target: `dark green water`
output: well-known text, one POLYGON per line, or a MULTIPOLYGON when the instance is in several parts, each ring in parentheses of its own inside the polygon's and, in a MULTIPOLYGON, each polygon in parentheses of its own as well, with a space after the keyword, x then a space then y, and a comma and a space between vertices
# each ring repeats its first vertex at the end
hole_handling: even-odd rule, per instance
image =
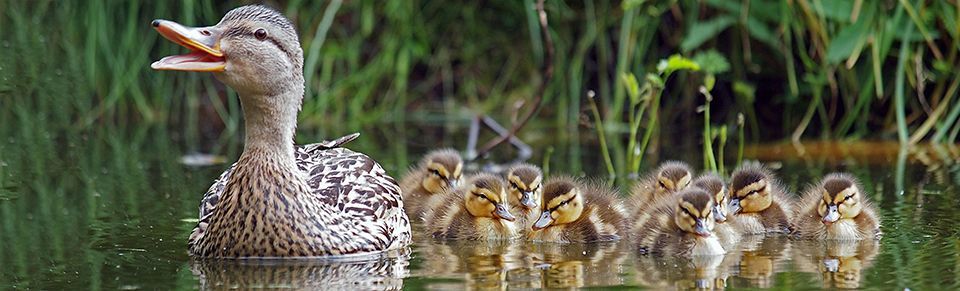
MULTIPOLYGON (((749 240, 723 258, 696 260, 635 256, 626 243, 575 245, 511 243, 435 242, 418 232, 410 256, 371 262, 288 261, 192 262, 185 252, 186 239, 195 222, 199 197, 225 166, 188 167, 178 161, 185 151, 162 129, 145 129, 117 135, 108 130, 47 130, 28 119, 5 118, 10 122, 0 127, 0 259, 0 287, 32 289, 194 289, 200 287, 334 287, 417 288, 600 287, 764 287, 787 288, 850 287, 877 289, 955 289, 960 287, 960 234, 960 200, 957 195, 960 176, 956 149, 928 149, 863 157, 854 152, 843 155, 809 153, 801 158, 785 157, 772 163, 792 190, 836 168, 850 171, 862 179, 873 200, 882 208, 884 237, 878 244, 828 245, 776 238, 749 240)), ((368 129, 352 147, 378 159, 397 176, 430 144, 459 144, 458 134, 432 134, 429 139, 407 142, 391 142, 391 128, 368 129)), ((601 166, 587 157, 568 157, 570 144, 551 142, 556 148, 551 164, 552 172, 565 172, 573 159, 583 162, 582 171, 598 177, 601 166)), ((239 146, 233 138, 230 147, 234 156, 239 146)), ((301 142, 312 133, 301 133, 301 142)), ((588 142, 582 152, 591 152, 588 142)))

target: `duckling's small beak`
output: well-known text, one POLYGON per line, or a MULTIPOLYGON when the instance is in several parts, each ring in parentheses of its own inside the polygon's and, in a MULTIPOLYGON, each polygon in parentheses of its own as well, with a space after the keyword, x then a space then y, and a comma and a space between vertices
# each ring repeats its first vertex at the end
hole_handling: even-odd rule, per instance
POLYGON ((171 70, 205 72, 221 72, 225 69, 226 61, 220 47, 220 40, 222 33, 217 27, 201 27, 197 28, 187 27, 172 21, 158 19, 152 22, 152 26, 165 38, 191 50, 191 53, 180 55, 168 56, 151 64, 151 68, 158 70, 171 70))
POLYGON ((831 224, 835 222, 840 218, 840 214, 839 214, 837 205, 828 205, 827 212, 827 214, 822 218, 822 222, 827 225, 831 224))
POLYGON ((831 272, 835 272, 839 271, 840 262, 838 259, 834 258, 826 258, 823 260, 823 264, 826 271, 831 272))
POLYGON ((511 214, 503 204, 498 203, 496 204, 495 205, 495 210, 493 213, 494 216, 500 219, 508 220, 509 221, 513 221, 516 219, 514 215, 511 214))
POLYGON ((458 187, 460 183, 460 179, 452 179, 448 181, 450 188, 454 188, 458 187))
POLYGON ((711 236, 711 232, 706 226, 704 222, 701 217, 701 219, 696 219, 696 224, 695 222, 694 230, 695 234, 696 234, 702 237, 707 237, 711 236))
POLYGON ((545 228, 551 225, 553 221, 550 211, 544 211, 540 217, 534 224, 532 227, 533 230, 540 230, 545 228))
POLYGON ((522 205, 529 208, 533 208, 537 207, 537 204, 533 197, 534 197, 534 193, 531 191, 522 191, 521 193, 521 197, 520 201, 522 205))
POLYGON ((722 210, 719 204, 718 204, 713 207, 713 214, 716 222, 719 223, 723 223, 727 220, 725 215, 722 210))
POLYGON ((730 213, 733 214, 739 214, 742 209, 740 205, 740 199, 734 198, 733 200, 732 198, 729 205, 730 209, 730 213))

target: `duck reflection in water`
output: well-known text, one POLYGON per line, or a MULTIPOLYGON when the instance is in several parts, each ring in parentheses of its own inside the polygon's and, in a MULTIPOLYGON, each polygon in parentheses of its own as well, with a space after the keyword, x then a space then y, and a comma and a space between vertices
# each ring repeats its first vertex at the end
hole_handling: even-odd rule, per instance
POLYGON ((731 255, 715 255, 711 256, 674 257, 662 256, 638 256, 636 263, 638 269, 636 278, 637 283, 645 287, 657 289, 665 289, 669 288, 682 289, 711 290, 725 288, 727 279, 730 275, 728 261, 724 259, 731 255))
POLYGON ((195 260, 190 262, 191 271, 199 280, 201 290, 220 289, 245 289, 254 288, 273 289, 277 288, 288 289, 312 289, 319 288, 330 289, 359 288, 363 289, 400 290, 403 286, 403 278, 408 276, 409 255, 391 255, 391 258, 382 258, 363 261, 337 261, 329 259, 256 259, 234 260, 195 260))
POLYGON ((537 267, 542 270, 542 287, 547 288, 569 288, 589 286, 614 286, 624 284, 622 268, 629 252, 628 244, 613 242, 597 242, 593 243, 572 243, 568 244, 550 243, 542 243, 533 245, 543 254, 542 261, 537 267))
POLYGON ((773 281, 773 275, 778 272, 782 272, 787 267, 791 245, 791 241, 785 237, 774 237, 746 236, 741 239, 738 244, 739 252, 733 252, 728 259, 732 267, 733 265, 734 280, 728 283, 733 287, 743 287, 768 288, 772 286, 773 281))
POLYGON ((824 288, 854 289, 861 287, 862 271, 871 266, 878 252, 877 242, 873 240, 865 240, 861 241, 813 241, 793 242, 797 251, 794 259, 799 270, 804 272, 819 273, 824 288))
POLYGON ((521 256, 520 245, 506 241, 435 241, 437 242, 422 245, 418 251, 419 255, 423 257, 424 264, 414 276, 451 279, 463 282, 439 283, 431 283, 425 287, 432 289, 461 289, 465 287, 471 289, 493 289, 506 290, 508 286, 508 274, 521 268, 525 259, 521 256))

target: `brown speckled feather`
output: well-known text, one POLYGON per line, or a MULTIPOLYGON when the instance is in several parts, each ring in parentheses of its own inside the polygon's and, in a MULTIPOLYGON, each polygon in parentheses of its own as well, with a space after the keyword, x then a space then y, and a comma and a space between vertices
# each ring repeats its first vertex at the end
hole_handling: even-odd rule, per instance
POLYGON ((296 171, 280 168, 255 152, 245 153, 238 162, 225 171, 205 195, 201 203, 200 220, 190 237, 188 244, 191 254, 202 257, 267 257, 290 256, 325 256, 377 252, 407 245, 410 239, 409 221, 402 210, 402 202, 397 184, 377 163, 365 155, 339 147, 357 136, 350 135, 333 141, 301 146, 295 149, 296 171))

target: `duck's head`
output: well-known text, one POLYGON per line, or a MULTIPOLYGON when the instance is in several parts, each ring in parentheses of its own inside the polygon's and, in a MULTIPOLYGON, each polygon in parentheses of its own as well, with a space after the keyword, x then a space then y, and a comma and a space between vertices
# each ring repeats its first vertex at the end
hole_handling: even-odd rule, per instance
POLYGON ((465 206, 470 214, 475 217, 486 217, 506 220, 511 221, 515 220, 515 216, 510 213, 506 194, 504 190, 504 184, 501 178, 490 174, 479 174, 468 180, 466 187, 469 187, 464 193, 465 206))
POLYGON ((532 227, 533 230, 540 230, 555 225, 561 225, 575 221, 580 218, 584 209, 584 203, 583 194, 577 182, 570 179, 561 178, 547 183, 544 187, 543 194, 543 200, 545 203, 539 218, 532 227))
POLYGON ((217 25, 205 27, 188 27, 172 21, 158 19, 152 22, 152 26, 164 37, 190 50, 189 54, 169 56, 153 63, 151 67, 158 70, 167 70, 213 72, 217 78, 243 95, 272 96, 280 95, 291 89, 303 90, 303 54, 295 28, 290 21, 277 11, 260 5, 250 5, 236 8, 228 12, 217 25))
POLYGON ((427 154, 421 161, 421 165, 418 171, 422 171, 424 175, 421 184, 425 190, 434 194, 441 193, 447 190, 458 186, 461 181, 462 175, 463 162, 461 156, 456 150, 450 149, 434 150, 427 154))
POLYGON ((772 203, 773 196, 772 189, 775 183, 773 175, 769 171, 758 164, 752 164, 744 166, 733 173, 731 181, 729 211, 731 214, 760 212, 768 208, 772 203))
POLYGON ((712 196, 714 204, 713 211, 713 217, 717 223, 722 223, 726 222, 727 213, 727 191, 726 186, 722 179, 717 175, 713 173, 709 173, 701 176, 694 180, 693 185, 705 191, 712 196))
POLYGON ((831 174, 826 176, 821 184, 822 198, 817 209, 823 223, 829 225, 842 219, 849 219, 857 217, 860 213, 862 209, 862 194, 855 179, 845 174, 831 174))
POLYGON ((712 196, 702 189, 696 188, 689 188, 677 193, 680 197, 674 213, 674 221, 679 228, 685 232, 703 237, 707 237, 711 236, 715 225, 715 220, 713 217, 713 212, 714 204, 712 196))
POLYGON ((513 167, 508 170, 506 177, 509 184, 509 194, 511 201, 530 209, 538 209, 542 193, 542 172, 539 167, 528 164, 521 164, 513 167))
POLYGON ((692 178, 692 170, 686 163, 677 161, 669 161, 661 164, 658 168, 656 174, 656 190, 662 193, 666 193, 675 192, 683 189, 690 185, 692 178))

